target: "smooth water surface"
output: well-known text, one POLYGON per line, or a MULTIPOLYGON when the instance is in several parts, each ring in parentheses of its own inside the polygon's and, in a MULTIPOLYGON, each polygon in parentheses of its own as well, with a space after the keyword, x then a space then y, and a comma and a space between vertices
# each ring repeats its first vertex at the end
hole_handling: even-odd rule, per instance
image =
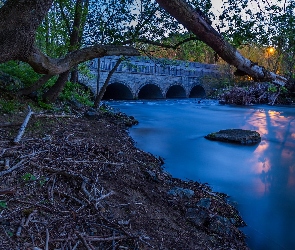
POLYGON ((140 124, 130 129, 130 133, 139 148, 165 158, 165 169, 175 177, 197 181, 210 184, 214 191, 227 193, 232 201, 237 202, 237 207, 248 226, 242 229, 248 237, 248 244, 251 249, 262 250, 295 249, 295 108, 289 107, 255 106, 246 107, 232 106, 223 106, 211 101, 203 100, 200 104, 195 100, 180 100, 145 101, 127 102, 108 102, 113 106, 130 115, 135 116, 140 124), (236 128, 256 130, 262 135, 262 143, 252 146, 245 146, 219 142, 209 141, 203 137, 209 133, 229 128, 236 128))

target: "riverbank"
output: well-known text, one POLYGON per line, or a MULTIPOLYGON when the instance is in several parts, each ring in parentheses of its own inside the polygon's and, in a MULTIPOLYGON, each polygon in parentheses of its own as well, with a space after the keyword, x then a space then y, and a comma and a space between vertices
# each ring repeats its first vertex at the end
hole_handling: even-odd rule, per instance
POLYGON ((195 182, 185 181, 174 178, 162 169, 162 160, 140 150, 134 146, 133 140, 129 137, 126 125, 131 125, 124 115, 113 115, 106 112, 85 115, 84 110, 77 110, 69 115, 38 112, 32 116, 19 144, 12 143, 27 112, 0 116, 0 138, 1 142, 0 155, 1 168, 0 177, 0 197, 1 249, 154 249, 247 249, 243 235, 238 228, 243 222, 236 209, 228 203, 225 194, 214 193, 207 185, 195 182), (9 166, 5 167, 7 160, 9 166))

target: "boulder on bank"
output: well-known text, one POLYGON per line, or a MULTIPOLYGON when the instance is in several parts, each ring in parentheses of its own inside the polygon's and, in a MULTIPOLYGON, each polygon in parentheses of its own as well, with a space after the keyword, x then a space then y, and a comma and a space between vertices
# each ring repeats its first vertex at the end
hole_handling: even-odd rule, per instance
POLYGON ((236 129, 227 129, 225 130, 220 130, 219 132, 211 133, 205 136, 205 138, 210 140, 227 142, 234 143, 252 145, 260 142, 261 141, 261 137, 259 133, 255 131, 250 130, 236 129))

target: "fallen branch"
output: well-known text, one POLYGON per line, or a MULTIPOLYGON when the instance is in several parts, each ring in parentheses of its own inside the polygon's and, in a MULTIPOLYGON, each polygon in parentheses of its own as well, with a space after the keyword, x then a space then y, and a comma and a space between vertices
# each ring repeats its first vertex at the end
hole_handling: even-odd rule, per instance
POLYGON ((42 167, 42 169, 47 170, 47 171, 62 175, 67 176, 65 177, 79 178, 86 182, 89 182, 90 181, 89 178, 86 177, 80 174, 75 173, 70 171, 65 171, 67 170, 60 169, 49 167, 42 167))
POLYGON ((33 212, 28 215, 30 216, 28 216, 24 225, 26 227, 27 227, 32 218, 37 212, 37 210, 33 210, 33 212))
POLYGON ((52 184, 51 188, 49 185, 48 190, 48 199, 53 203, 54 198, 53 197, 53 192, 56 180, 56 176, 54 176, 52 183, 52 184))
POLYGON ((34 152, 30 154, 26 155, 20 157, 21 159, 29 157, 33 157, 37 155, 38 154, 46 152, 48 152, 48 150, 41 150, 43 151, 34 152))
POLYGON ((34 203, 18 199, 14 199, 14 201, 16 201, 20 203, 31 205, 33 207, 37 207, 46 211, 51 212, 49 213, 54 213, 59 214, 57 213, 66 214, 70 214, 71 212, 72 211, 67 211, 57 210, 57 209, 53 207, 54 208, 50 207, 52 208, 46 207, 45 205, 37 204, 39 203, 34 203))
POLYGON ((45 250, 46 250, 50 249, 48 247, 49 243, 48 245, 49 241, 49 231, 47 227, 46 229, 46 239, 45 246, 45 250))
POLYGON ((74 250, 78 247, 78 246, 80 243, 80 241, 77 241, 77 242, 73 248, 71 249, 74 250))
POLYGON ((1 123, 0 126, 1 127, 18 126, 22 125, 20 124, 22 123, 17 123, 5 122, 7 123, 1 123))
MULTIPOLYGON (((128 239, 131 237, 125 236, 118 236, 102 237, 92 236, 88 236, 84 238, 87 239, 89 241, 93 241, 98 242, 103 241, 107 241, 120 240, 128 238, 128 239)), ((132 238, 136 238, 138 237, 134 237, 132 238)))
POLYGON ((18 228, 17 233, 16 231, 16 236, 19 237, 21 236, 21 232, 25 222, 25 218, 23 217, 18 228))
POLYGON ((86 248, 88 250, 94 250, 94 247, 90 244, 88 244, 85 238, 80 232, 76 232, 79 237, 86 248))
POLYGON ((60 115, 56 115, 52 114, 54 115, 44 114, 34 114, 34 117, 43 118, 76 118, 76 116, 72 115, 66 115, 64 114, 60 115))
POLYGON ((22 165, 22 164, 25 160, 24 159, 22 160, 12 167, 4 171, 0 172, 0 177, 13 171, 17 169, 18 167, 19 169, 22 165))
POLYGON ((17 193, 16 192, 16 190, 14 189, 3 189, 5 190, 0 190, 0 195, 13 194, 17 193))
POLYGON ((14 143, 19 143, 19 142, 25 131, 27 125, 31 117, 34 112, 31 110, 30 106, 28 106, 29 112, 26 117, 18 133, 18 134, 14 140, 14 143))
POLYGON ((86 205, 84 202, 77 198, 71 195, 64 192, 58 191, 54 191, 54 193, 57 193, 59 195, 70 198, 74 200, 83 206, 87 206, 86 205))
POLYGON ((6 170, 10 168, 9 162, 10 164, 9 158, 6 158, 5 161, 5 166, 4 167, 6 170))
POLYGON ((95 199, 96 204, 95 205, 97 209, 97 205, 98 206, 100 201, 116 193, 114 191, 110 191, 110 192, 104 195, 101 195, 99 198, 95 199))
POLYGON ((94 160, 90 161, 91 160, 64 160, 63 163, 71 162, 76 163, 98 163, 103 164, 116 165, 120 165, 120 166, 124 165, 124 163, 120 163, 105 161, 106 162, 94 160))

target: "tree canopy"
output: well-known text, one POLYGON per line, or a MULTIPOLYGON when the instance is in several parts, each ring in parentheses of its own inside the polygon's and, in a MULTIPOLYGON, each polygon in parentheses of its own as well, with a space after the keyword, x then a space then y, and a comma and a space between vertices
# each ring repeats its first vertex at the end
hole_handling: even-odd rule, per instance
POLYGON ((259 5, 260 1, 247 0, 229 1, 224 2, 224 8, 219 19, 220 23, 214 29, 210 19, 218 20, 210 11, 212 1, 184 0, 157 0, 153 1, 141 0, 130 0, 116 1, 102 0, 98 1, 90 0, 8 0, 0 2, 0 62, 15 60, 26 62, 37 72, 45 75, 43 81, 51 76, 64 74, 62 79, 67 79, 65 72, 69 72, 79 64, 88 60, 109 55, 121 55, 126 56, 139 55, 146 52, 149 44, 171 48, 186 41, 201 41, 209 46, 223 59, 254 79, 260 81, 269 81, 283 86, 287 80, 284 76, 291 77, 294 69, 294 38, 293 30, 294 22, 294 2, 286 0, 275 4, 262 0, 263 5, 259 5), (283 59, 286 67, 290 67, 284 72, 272 72, 243 56, 236 48, 247 43, 266 45, 273 45, 283 59), (258 7, 258 12, 253 9, 254 2, 258 7), (177 41, 168 38, 173 36, 178 37, 177 41))

